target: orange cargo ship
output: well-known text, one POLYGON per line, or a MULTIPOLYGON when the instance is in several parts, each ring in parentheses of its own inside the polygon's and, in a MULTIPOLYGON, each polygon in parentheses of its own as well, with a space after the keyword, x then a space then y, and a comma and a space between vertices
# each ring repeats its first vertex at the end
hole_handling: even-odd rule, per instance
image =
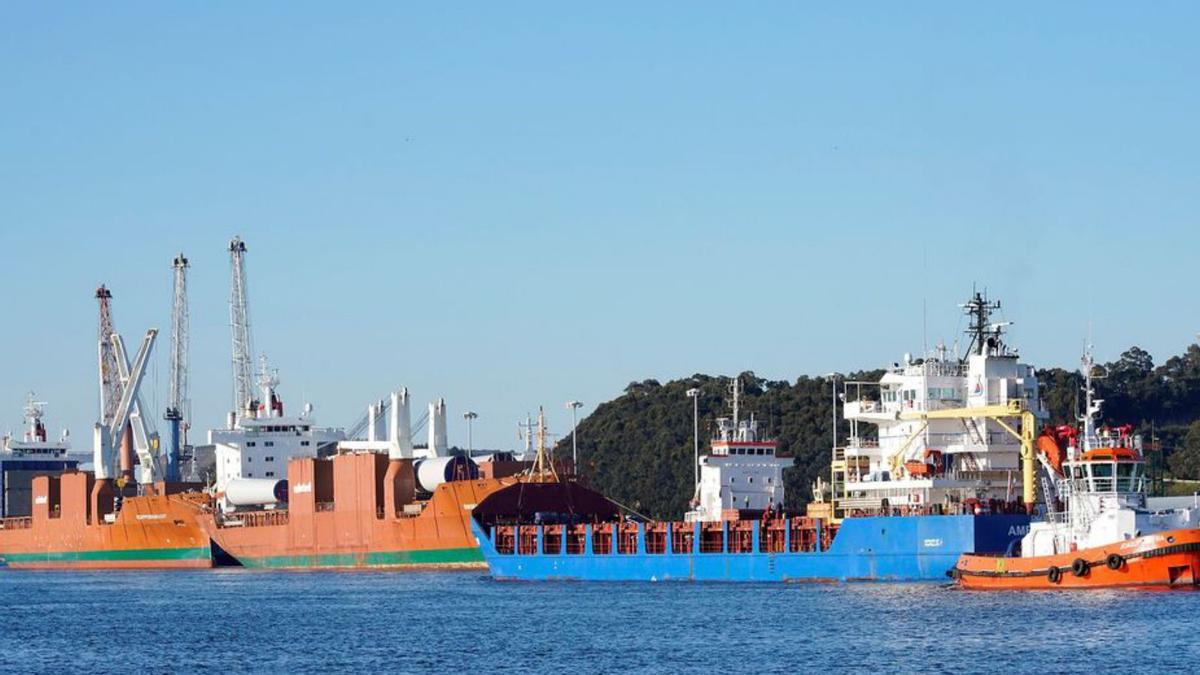
POLYGON ((118 510, 110 483, 96 480, 91 472, 70 472, 57 476, 38 476, 32 479, 32 516, 0 519, 0 565, 12 568, 63 568, 86 569, 127 568, 204 568, 213 565, 209 540, 196 520, 208 498, 199 492, 171 494, 165 483, 156 483, 152 494, 124 497, 118 510))
POLYGON ((485 565, 468 523, 474 506, 491 494, 520 480, 513 476, 448 481, 437 486, 427 500, 418 499, 412 460, 390 460, 385 453, 365 452, 333 456, 328 459, 294 458, 288 464, 288 501, 285 509, 222 513, 209 509, 198 520, 216 547, 244 566, 255 568, 396 568, 427 567, 484 569, 485 565))

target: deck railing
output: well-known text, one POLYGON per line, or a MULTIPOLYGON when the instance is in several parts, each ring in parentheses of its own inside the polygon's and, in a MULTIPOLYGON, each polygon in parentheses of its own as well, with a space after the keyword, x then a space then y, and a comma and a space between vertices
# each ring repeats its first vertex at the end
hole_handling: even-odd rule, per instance
POLYGON ((12 517, 0 519, 0 530, 9 530, 30 529, 32 526, 32 517, 12 517))
POLYGON ((819 552, 827 550, 837 533, 837 526, 815 518, 796 517, 786 519, 776 518, 759 521, 640 523, 628 522, 585 525, 497 525, 492 527, 489 536, 497 553, 504 555, 618 555, 731 554, 770 553, 774 554, 819 552))

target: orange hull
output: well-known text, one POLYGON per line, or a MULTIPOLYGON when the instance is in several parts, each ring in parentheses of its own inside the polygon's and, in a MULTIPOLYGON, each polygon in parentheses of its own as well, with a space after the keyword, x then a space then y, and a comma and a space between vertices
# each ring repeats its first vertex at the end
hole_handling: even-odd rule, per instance
POLYGON ((141 569, 204 568, 212 566, 209 540, 196 521, 202 499, 190 494, 131 496, 124 499, 120 510, 109 523, 102 513, 95 513, 97 501, 110 505, 112 493, 105 493, 100 500, 92 501, 93 490, 99 492, 92 474, 76 472, 57 477, 39 476, 32 481, 33 509, 31 517, 0 520, 0 566, 33 569, 141 569))
POLYGON ((289 464, 290 501, 287 509, 228 515, 220 522, 211 514, 204 514, 198 521, 217 547, 244 566, 258 568, 486 568, 469 523, 472 508, 493 492, 518 481, 514 478, 490 478, 442 483, 418 515, 406 515, 401 508, 383 508, 389 499, 396 505, 396 497, 383 488, 389 479, 402 480, 385 456, 366 453, 334 456, 331 460, 296 459, 289 464))
POLYGON ((1055 555, 1024 558, 1007 558, 968 554, 962 555, 951 574, 961 587, 973 589, 1072 589, 1149 586, 1160 587, 1197 587, 1200 583, 1200 528, 1169 531, 1104 546, 1055 555))

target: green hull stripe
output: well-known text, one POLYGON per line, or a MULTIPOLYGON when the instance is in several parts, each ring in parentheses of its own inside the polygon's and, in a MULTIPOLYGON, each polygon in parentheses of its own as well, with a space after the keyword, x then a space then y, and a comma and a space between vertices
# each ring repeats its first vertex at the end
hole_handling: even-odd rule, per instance
POLYGON ((120 549, 109 550, 61 551, 22 553, 14 553, 0 552, 0 561, 11 564, 26 563, 59 562, 67 563, 74 562, 158 561, 208 559, 212 556, 208 547, 188 548, 120 549))
POLYGON ((241 557, 237 559, 247 568, 338 568, 387 567, 452 565, 484 563, 484 558, 477 547, 441 549, 398 551, 380 551, 363 553, 294 555, 253 557, 241 557))

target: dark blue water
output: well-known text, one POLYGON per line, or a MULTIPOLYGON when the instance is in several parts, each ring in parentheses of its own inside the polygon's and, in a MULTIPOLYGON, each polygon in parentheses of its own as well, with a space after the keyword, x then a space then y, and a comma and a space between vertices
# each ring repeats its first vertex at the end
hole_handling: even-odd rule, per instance
POLYGON ((789 585, 498 583, 474 573, 273 573, 234 570, 198 572, 0 572, 0 670, 30 672, 68 671, 377 672, 727 672, 731 673, 790 672, 1191 672, 1200 667, 1200 593, 1135 591, 1010 593, 960 591, 936 585, 789 585))

